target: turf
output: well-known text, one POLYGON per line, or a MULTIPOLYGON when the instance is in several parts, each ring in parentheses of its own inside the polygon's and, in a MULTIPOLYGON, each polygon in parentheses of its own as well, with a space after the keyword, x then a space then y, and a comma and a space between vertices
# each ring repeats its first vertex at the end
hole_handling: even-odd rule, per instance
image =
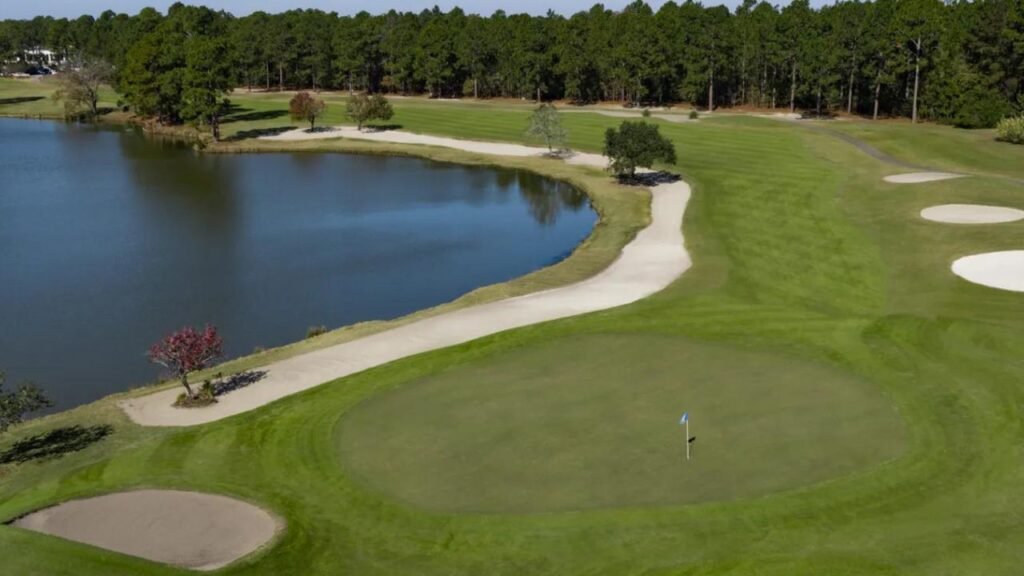
MULTIPOLYGON (((1021 245, 1024 225, 948 226, 919 220, 917 210, 933 203, 976 201, 1015 206, 1021 195, 1017 149, 989 146, 983 135, 934 126, 907 136, 902 126, 851 126, 876 133, 874 144, 905 161, 978 174, 967 179, 912 186, 885 184, 881 176, 900 171, 828 133, 804 129, 801 124, 740 117, 659 126, 678 146, 681 172, 695 189, 684 227, 695 266, 664 292, 621 309, 525 328, 386 365, 228 420, 186 430, 143 429, 128 424, 109 399, 14 430, 2 444, 61 425, 113 423, 114 434, 87 448, 57 459, 0 468, 0 520, 66 499, 136 486, 178 487, 230 494, 263 504, 287 520, 288 530, 271 549, 224 571, 229 574, 608 575, 1016 575, 1024 558, 1024 468, 1020 456, 1024 341, 1022 296, 971 285, 951 275, 947 266, 957 255, 1021 245), (351 460, 356 455, 414 473, 426 465, 442 474, 467 474, 472 463, 391 457, 386 425, 376 436, 365 419, 370 411, 416 398, 427 391, 471 393, 459 374, 493 374, 499 394, 512 394, 524 370, 514 359, 550 365, 550 374, 536 375, 537 392, 512 399, 540 410, 564 401, 561 386, 580 391, 595 379, 609 401, 595 395, 581 405, 583 422, 639 400, 612 384, 628 377, 670 393, 690 368, 723 384, 705 389, 693 414, 698 459, 715 457, 715 434, 704 412, 729 409, 736 414, 813 403, 779 438, 752 438, 716 470, 704 470, 703 494, 674 494, 664 486, 648 494, 610 473, 619 463, 603 458, 589 437, 578 438, 578 449, 595 467, 585 486, 564 461, 543 464, 566 481, 538 500, 508 498, 486 482, 466 482, 460 495, 439 484, 425 507, 386 483, 386 473, 351 460), (748 369, 759 364, 813 377, 831 389, 820 397, 799 393, 808 383, 775 383, 779 399, 752 386, 748 369), (651 342, 673 342, 719 361, 705 365, 664 352, 651 342), (616 367, 598 371, 578 350, 595 342, 616 367), (862 427, 848 431, 824 424, 868 407, 862 427), (795 456, 790 460, 755 449, 788 437, 795 456), (487 501, 516 507, 485 513, 467 511, 487 501), (359 429, 365 438, 354 448, 345 432, 359 429), (737 478, 759 467, 765 479, 737 478), (855 395, 837 408, 827 402, 855 395), (451 501, 434 500, 446 490, 451 501)), ((0 529, 5 571, 15 574, 176 574, 180 571, 5 527, 0 529)), ((394 121, 405 129, 471 138, 522 141, 524 107, 397 101, 394 121)), ((566 116, 573 146, 597 151, 602 130, 621 121, 588 113, 566 116)), ((681 405, 664 401, 628 421, 640 431, 664 411, 674 434, 681 405)), ((239 120, 230 130, 267 130, 291 125, 281 116, 239 120)), ((236 105, 254 111, 282 109, 271 97, 234 95, 236 105)), ((454 453, 472 439, 440 429, 438 453, 454 453)), ((550 430, 552 446, 571 450, 572 439, 550 430)), ((451 417, 434 427, 458 424, 464 416, 448 405, 451 417)), ((529 443, 491 447, 523 455, 529 443)), ((443 396, 419 401, 436 413, 443 396)), ((304 145, 345 150, 343 143, 304 145)), ((510 422, 508 433, 529 434, 510 422)))
POLYGON ((491 356, 367 399, 339 423, 339 442, 344 466, 370 490, 376 490, 417 507, 441 512, 538 513, 602 508, 667 505, 758 496, 834 478, 898 456, 904 448, 903 428, 896 412, 878 389, 841 371, 787 357, 704 344, 669 336, 601 334, 568 337, 491 356), (676 423, 684 409, 693 413, 693 460, 686 460, 683 428, 676 423))

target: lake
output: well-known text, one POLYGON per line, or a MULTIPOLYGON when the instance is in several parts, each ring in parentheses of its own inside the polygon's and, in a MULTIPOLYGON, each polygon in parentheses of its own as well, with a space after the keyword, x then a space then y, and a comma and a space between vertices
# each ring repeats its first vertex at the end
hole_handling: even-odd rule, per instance
POLYGON ((327 153, 291 153, 228 155, 199 154, 178 143, 149 138, 127 128, 102 128, 29 120, 0 119, 0 370, 8 374, 8 385, 31 380, 47 390, 61 410, 158 379, 162 369, 148 362, 144 351, 164 334, 186 325, 214 324, 224 335, 226 358, 302 339, 310 326, 338 327, 365 320, 390 319, 453 299, 480 286, 508 280, 563 259, 589 234, 597 219, 585 195, 573 187, 523 171, 444 164, 419 159, 327 153))

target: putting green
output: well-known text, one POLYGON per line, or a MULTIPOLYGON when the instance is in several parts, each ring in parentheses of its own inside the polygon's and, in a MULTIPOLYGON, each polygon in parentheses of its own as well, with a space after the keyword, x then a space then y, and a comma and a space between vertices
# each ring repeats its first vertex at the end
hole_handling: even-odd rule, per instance
POLYGON ((565 338, 502 353, 378 394, 352 409, 338 424, 338 440, 345 469, 370 489, 417 507, 444 512, 533 513, 601 508, 681 504, 755 496, 803 486, 850 473, 898 456, 905 446, 902 424, 895 410, 870 383, 832 368, 789 357, 698 343, 676 337, 652 335, 590 335, 565 338), (692 460, 686 462, 680 417, 684 409, 691 414, 692 460))

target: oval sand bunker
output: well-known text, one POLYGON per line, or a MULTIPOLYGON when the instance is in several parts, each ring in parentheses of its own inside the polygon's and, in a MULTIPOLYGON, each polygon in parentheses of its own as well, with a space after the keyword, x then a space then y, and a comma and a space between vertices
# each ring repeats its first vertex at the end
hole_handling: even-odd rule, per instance
POLYGON ((1015 250, 980 254, 963 257, 955 261, 952 265, 952 270, 955 274, 968 281, 985 286, 1009 291, 1024 292, 1024 250, 1015 250))
POLYGON ((211 570, 219 568, 259 548, 272 539, 279 527, 278 521, 266 511, 247 503, 223 496, 172 490, 138 490, 70 501, 32 513, 15 521, 14 526, 154 561, 197 570, 211 570))
POLYGON ((984 224, 1013 222, 1024 219, 1024 211, 1014 208, 980 205, 960 204, 949 204, 929 207, 922 210, 920 214, 922 218, 937 222, 959 224, 984 224))
POLYGON ((945 180, 964 177, 963 175, 950 173, 938 172, 917 172, 913 173, 908 173, 885 176, 884 180, 891 183, 906 184, 922 183, 945 180))

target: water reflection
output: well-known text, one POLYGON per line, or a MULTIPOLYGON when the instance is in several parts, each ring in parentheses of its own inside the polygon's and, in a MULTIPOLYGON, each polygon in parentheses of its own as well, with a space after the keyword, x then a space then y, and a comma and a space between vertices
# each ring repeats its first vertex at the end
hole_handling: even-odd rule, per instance
POLYGON ((577 212, 589 204, 587 196, 578 189, 562 181, 548 179, 531 172, 518 172, 517 184, 521 195, 528 203, 530 213, 540 225, 553 226, 564 208, 573 212, 577 212))
POLYGON ((0 366, 13 381, 32 380, 49 389, 62 409, 152 380, 158 372, 145 361, 144 350, 163 333, 186 324, 215 323, 225 336, 228 357, 248 353, 256 346, 274 346, 302 338, 309 325, 341 326, 364 320, 392 318, 453 299, 477 287, 524 275, 570 252, 590 231, 596 218, 583 194, 566 184, 521 171, 438 163, 409 158, 310 153, 233 155, 198 154, 174 141, 143 137, 130 131, 0 119, 0 171, 4 178, 0 193, 0 366))

